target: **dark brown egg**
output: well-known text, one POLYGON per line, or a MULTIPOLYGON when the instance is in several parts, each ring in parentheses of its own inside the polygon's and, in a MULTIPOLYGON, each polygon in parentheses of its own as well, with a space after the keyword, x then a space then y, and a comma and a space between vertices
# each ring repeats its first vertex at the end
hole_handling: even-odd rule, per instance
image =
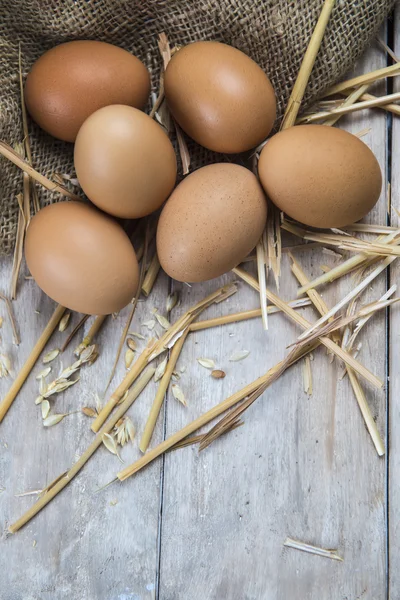
POLYGON ((267 137, 273 126, 276 116, 276 103, 274 90, 267 76, 257 64, 244 53, 230 46, 216 42, 196 42, 186 46, 178 51, 169 63, 164 76, 165 93, 170 111, 175 119, 187 134, 200 144, 213 151, 224 153, 239 153, 255 147, 267 137))
POLYGON ((86 314, 109 314, 120 310, 130 302, 136 293, 139 279, 138 263, 131 242, 119 224, 111 218, 94 208, 79 202, 62 202, 44 208, 32 218, 27 231, 25 247, 25 254, 28 267, 36 282, 43 291, 58 303, 71 309, 86 314))
POLYGON ((146 104, 150 91, 150 80, 148 71, 141 61, 131 54, 121 48, 104 42, 92 41, 73 41, 51 48, 35 62, 27 78, 25 86, 25 99, 27 108, 30 114, 40 127, 55 137, 70 142, 74 141, 79 129, 88 116, 101 107, 113 104, 124 104, 142 109, 146 104))
POLYGON ((157 250, 161 265, 168 275, 179 281, 192 282, 205 281, 221 275, 239 264, 256 245, 265 227, 267 212, 266 199, 260 184, 252 172, 241 166, 227 163, 209 165, 196 171, 184 179, 173 192, 164 207, 159 220, 157 232, 157 250))
POLYGON ((341 227, 355 222, 363 217, 373 208, 379 197, 382 185, 382 179, 380 167, 372 151, 360 139, 346 131, 332 127, 317 125, 299 125, 281 132, 272 137, 262 151, 258 166, 259 176, 264 189, 272 201, 289 216, 305 224, 319 228, 341 227))
POLYGON ((112 105, 98 110, 87 119, 81 128, 76 140, 74 155, 75 168, 80 185, 91 201, 97 206, 110 214, 124 218, 138 218, 157 210, 167 198, 174 187, 177 169, 175 153, 172 144, 161 126, 143 112, 128 106, 112 105))

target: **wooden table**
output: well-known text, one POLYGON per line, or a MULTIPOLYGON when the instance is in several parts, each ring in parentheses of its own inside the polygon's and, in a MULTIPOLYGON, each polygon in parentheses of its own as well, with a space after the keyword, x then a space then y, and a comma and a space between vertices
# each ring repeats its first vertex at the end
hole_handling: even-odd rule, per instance
MULTIPOLYGON (((2 600, 218 600, 397 600, 400 596, 400 502, 400 380, 398 373, 400 354, 400 313, 396 306, 387 316, 383 312, 372 319, 360 338, 363 344, 359 359, 388 384, 380 392, 363 383, 367 398, 387 447, 386 457, 377 457, 347 379, 337 380, 342 368, 335 360, 332 364, 322 348, 315 352, 312 364, 313 394, 308 397, 303 390, 303 363, 294 366, 245 413, 245 424, 199 454, 195 446, 170 453, 127 481, 96 492, 122 468, 117 458, 101 447, 74 481, 49 506, 16 535, 0 540, 0 596, 2 600), (283 547, 286 536, 327 548, 336 548, 344 560, 337 562, 283 547)), ((101 353, 96 365, 81 370, 81 382, 52 401, 54 412, 78 411, 54 427, 45 430, 35 399, 39 392, 35 376, 43 367, 38 363, 0 428, 0 511, 2 528, 17 518, 35 501, 35 496, 15 496, 42 487, 66 470, 91 442, 90 419, 79 412, 80 407, 95 405, 95 394, 103 394, 127 314, 125 309, 114 319, 110 317, 97 339, 101 353)), ((270 330, 264 333, 260 318, 189 335, 177 366, 186 368, 179 381, 189 403, 186 409, 168 394, 151 443, 155 444, 266 371, 286 355, 286 346, 295 340, 300 330, 280 313, 270 317, 270 330), (212 358, 228 375, 217 381, 195 360, 200 357, 212 358), (229 362, 229 357, 238 350, 250 350, 250 356, 241 362, 229 362)), ((365 222, 399 225, 396 210, 387 213, 387 183, 391 177, 393 207, 400 207, 400 122, 394 118, 392 134, 384 111, 374 110, 340 120, 340 125, 355 133, 368 128, 362 139, 371 147, 380 162, 385 182, 379 203, 365 222)), ((1 332, 1 351, 11 355, 14 373, 20 369, 55 305, 22 275, 15 310, 23 341, 18 349, 12 343, 11 327, 3 303, 0 307, 4 322, 1 332)), ((139 304, 131 329, 151 335, 141 324, 150 318, 153 306, 165 315, 165 300, 170 290, 178 290, 183 303, 170 315, 174 321, 186 308, 234 277, 231 273, 216 281, 190 287, 173 282, 161 273, 149 299, 139 304)), ((239 292, 224 303, 211 307, 204 316, 211 317, 259 306, 257 293, 240 283, 239 292)), ((321 275, 321 265, 335 265, 335 257, 318 249, 296 254, 309 277, 321 275)), ((153 381, 129 412, 140 436, 157 387, 153 381)), ((399 278, 399 262, 374 282, 363 298, 366 302, 376 299, 399 278)), ((360 73, 386 66, 386 55, 375 43, 354 71, 360 73)), ((355 284, 351 276, 322 289, 325 301, 332 307, 355 284)), ((296 285, 285 254, 279 295, 286 300, 296 298, 296 285)), ((54 374, 71 363, 74 344, 52 364, 54 374)), ((2 260, 0 291, 8 292, 11 267, 9 260, 2 260)), ((127 465, 140 455, 136 443, 126 446, 120 454, 127 465)), ((56 332, 46 350, 60 346, 67 335, 56 332)), ((397 48, 400 53, 400 12, 396 16, 397 48)), ((126 371, 121 359, 114 382, 119 382, 126 371)), ((0 380, 0 392, 5 394, 11 379, 0 380)), ((311 320, 317 319, 314 309, 301 310, 311 320)), ((386 82, 376 88, 378 94, 385 93, 386 82)), ((293 238, 285 238, 285 244, 299 243, 293 238)))

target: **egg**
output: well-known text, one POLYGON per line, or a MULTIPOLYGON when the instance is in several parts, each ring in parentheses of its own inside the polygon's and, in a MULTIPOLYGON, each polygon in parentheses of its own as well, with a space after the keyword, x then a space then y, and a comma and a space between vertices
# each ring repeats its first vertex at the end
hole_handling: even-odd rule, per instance
POLYGON ((273 136, 262 150, 258 166, 259 175, 263 188, 273 203, 289 216, 304 224, 318 228, 340 227, 351 224, 365 216, 374 206, 380 195, 382 180, 380 167, 372 151, 357 137, 346 131, 332 127, 320 125, 301 125, 287 129, 273 136))
POLYGON ((110 214, 124 218, 138 218, 149 214, 159 208, 169 195, 175 185, 177 169, 175 153, 172 144, 163 129, 151 118, 139 110, 127 106, 115 105, 102 108, 91 115, 82 126, 76 140, 74 154, 75 168, 80 185, 90 200, 97 206, 110 214))
POLYGON ((28 74, 25 86, 25 101, 29 113, 41 128, 55 137, 65 141, 73 142, 81 126, 88 116, 101 107, 113 104, 126 104, 140 109, 146 105, 150 91, 150 79, 148 71, 140 60, 122 48, 104 42, 83 40, 64 43, 49 50, 36 61, 28 74))
POLYGON ((158 255, 161 265, 167 274, 178 281, 197 282, 208 280, 221 275, 239 264, 256 245, 265 227, 267 212, 266 198, 256 177, 251 171, 239 165, 227 163, 221 164, 216 163, 199 169, 188 176, 178 185, 163 208, 158 225, 156 238, 158 255))
POLYGON ((170 112, 185 132, 197 142, 208 149, 222 153, 238 153, 246 151, 256 146, 266 138, 272 129, 276 116, 276 103, 274 90, 267 76, 257 64, 245 54, 237 49, 222 43, 201 41, 190 44, 179 50, 173 57, 167 67, 164 80, 165 94, 170 112))
POLYGON ((136 256, 130 240, 120 225, 110 217, 90 206, 79 202, 62 202, 45 207, 32 218, 26 234, 25 251, 27 265, 34 279, 41 289, 55 301, 68 308, 86 314, 107 314, 119 311, 130 302, 137 292, 139 272, 136 256))

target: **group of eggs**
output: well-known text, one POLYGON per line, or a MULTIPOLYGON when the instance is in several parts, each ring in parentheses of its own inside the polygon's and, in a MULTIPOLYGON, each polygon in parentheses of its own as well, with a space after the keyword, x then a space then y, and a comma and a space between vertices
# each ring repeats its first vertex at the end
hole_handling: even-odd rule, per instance
MULTIPOLYGON (((354 135, 332 127, 309 125, 297 126, 274 135, 263 148, 258 165, 259 180, 248 168, 228 162, 211 164, 196 170, 175 187, 177 171, 175 151, 163 127, 142 111, 150 95, 150 76, 144 64, 125 50, 106 43, 93 41, 72 41, 51 49, 36 61, 27 77, 25 88, 25 100, 28 111, 41 128, 57 138, 74 143, 74 162, 79 183, 91 203, 64 202, 45 207, 32 219, 27 232, 25 251, 28 268, 39 286, 60 304, 86 314, 106 314, 118 311, 136 295, 139 279, 138 263, 130 240, 116 219, 137 219, 158 210, 164 203, 157 227, 157 251, 161 265, 168 275, 180 281, 199 282, 219 276, 239 264, 256 245, 265 227, 267 215, 266 196, 292 218, 315 227, 340 227, 360 219, 373 207, 379 196, 382 182, 379 165, 370 149, 354 135)), ((252 150, 267 138, 276 120, 276 102, 273 88, 267 76, 255 62, 239 50, 217 42, 195 42, 176 51, 164 73, 164 91, 170 113, 185 133, 207 149, 226 154, 236 154, 252 150)))

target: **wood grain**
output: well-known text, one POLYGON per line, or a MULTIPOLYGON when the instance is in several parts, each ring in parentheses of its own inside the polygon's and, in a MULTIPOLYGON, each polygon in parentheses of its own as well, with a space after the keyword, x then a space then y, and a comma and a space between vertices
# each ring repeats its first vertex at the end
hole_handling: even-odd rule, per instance
MULTIPOLYGON (((320 348, 312 360, 313 396, 303 393, 303 366, 300 362, 272 386, 244 415, 245 425, 229 433, 200 454, 194 446, 171 452, 126 482, 95 492, 120 470, 121 463, 105 449, 100 449, 74 481, 43 511, 18 534, 0 540, 0 598, 7 600, 222 600, 280 600, 292 597, 301 600, 384 600, 386 596, 386 462, 377 457, 347 379, 337 382, 341 367, 320 348), (344 561, 340 563, 282 547, 287 536, 325 548, 337 548, 344 561)), ((156 424, 152 446, 266 371, 287 354, 286 346, 297 338, 300 330, 281 313, 269 318, 269 332, 263 330, 260 317, 189 334, 176 368, 185 368, 179 383, 188 401, 187 409, 169 394, 156 424), (216 381, 196 358, 212 358, 227 376, 216 381), (249 356, 239 363, 228 360, 238 350, 250 350, 249 356)), ((49 430, 42 428, 40 412, 33 402, 39 391, 35 375, 43 366, 37 365, 0 427, 0 499, 0 522, 3 530, 33 503, 34 497, 15 498, 15 494, 41 488, 68 468, 92 439, 91 420, 78 412, 49 430)), ((391 435, 389 476, 391 600, 397 600, 400 584, 397 566, 400 553, 399 532, 400 458, 398 355, 398 308, 391 310, 391 435)), ((55 307, 30 280, 24 281, 22 272, 15 310, 22 338, 19 349, 12 344, 12 331, 4 305, 0 303, 0 314, 4 319, 0 352, 9 353, 17 373, 55 307)), ((94 392, 103 393, 128 310, 108 319, 97 338, 101 354, 96 364, 82 370, 80 383, 53 400, 54 412, 67 412, 94 405, 94 392)), ((172 283, 161 273, 149 298, 139 304, 130 330, 152 336, 139 322, 150 319, 152 306, 163 312, 169 288, 178 289, 182 302, 171 314, 171 322, 210 291, 235 278, 231 273, 217 281, 190 286, 172 283)), ((386 114, 377 110, 341 119, 339 124, 354 132, 372 128, 362 139, 375 151, 386 179, 386 114)), ((385 380, 386 321, 383 313, 373 318, 360 336, 364 344, 359 359, 378 376, 385 380)), ((122 456, 128 465, 141 455, 137 447, 158 386, 152 382, 128 412, 137 428, 136 445, 123 448, 122 456)), ((259 294, 240 282, 239 292, 223 303, 211 306, 200 319, 259 308, 259 294)), ((295 254, 309 278, 319 276, 323 264, 335 265, 335 258, 316 249, 295 254)), ((385 393, 361 382, 381 433, 385 435, 385 393)), ((351 276, 319 290, 328 306, 332 306, 355 285, 351 276)), ((350 76, 386 66, 386 57, 375 44, 350 76)), ((296 297, 297 284, 290 270, 289 257, 284 253, 280 296, 286 300, 296 297)), ((393 205, 400 207, 398 126, 395 122, 393 141, 393 205)), ((64 368, 73 362, 72 351, 93 323, 91 318, 64 354, 52 364, 55 377, 62 361, 64 368)), ((386 197, 383 189, 379 204, 366 221, 386 225, 386 197)), ((379 297, 387 287, 384 273, 363 296, 367 302, 379 297)), ((45 351, 61 345, 80 315, 74 314, 66 332, 54 334, 45 351)), ((1 261, 0 292, 8 290, 12 261, 1 261)), ((122 358, 110 390, 121 380, 125 371, 122 358)), ((299 311, 313 322, 318 314, 309 306, 299 311)), ((11 378, 0 380, 1 398, 10 387, 11 378)), ((378 95, 386 92, 382 82, 370 90, 378 95)), ((391 270, 392 284, 399 278, 397 263, 391 270)), ((299 241, 286 235, 283 243, 297 245, 299 241)))
MULTIPOLYGON (((99 488, 112 479, 121 466, 120 462, 104 448, 100 449, 73 482, 29 524, 15 535, 0 541, 1 598, 12 600, 27 598, 46 600, 90 600, 130 599, 152 600, 156 583, 161 464, 153 464, 133 486, 114 485, 96 494, 99 488)), ((35 496, 16 498, 15 494, 42 488, 71 465, 93 439, 94 434, 90 431, 91 419, 80 413, 67 417, 58 425, 48 429, 43 428, 39 408, 33 403, 39 391, 35 376, 44 366, 38 363, 10 410, 0 429, 0 486, 6 489, 0 496, 0 522, 3 530, 33 504, 35 496)), ((95 404, 94 393, 102 394, 108 378, 128 311, 124 310, 116 319, 109 318, 97 338, 100 348, 100 357, 93 366, 82 369, 80 382, 51 402, 54 412, 67 412, 95 404)), ((14 305, 23 338, 19 349, 12 345, 10 325, 3 306, 2 350, 11 355, 15 372, 22 366, 36 338, 54 309, 54 304, 39 291, 34 282, 21 280, 20 295, 14 305)), ((162 275, 154 288, 151 299, 139 304, 131 329, 150 337, 150 331, 140 327, 140 321, 150 319, 151 307, 156 306, 163 311, 168 290, 168 279, 162 275)), ((156 386, 152 382, 128 412, 139 432, 143 429, 156 386)), ((57 376, 61 361, 65 368, 74 361, 73 350, 90 328, 93 316, 65 353, 52 364, 52 375, 57 376)), ((73 314, 72 322, 63 334, 57 333, 48 344, 45 351, 60 346, 80 315, 73 314)), ((136 444, 126 446, 121 453, 127 464, 141 455, 136 444)), ((9 260, 2 262, 0 289, 6 290, 10 275, 9 260)), ((163 432, 162 417, 157 424, 153 439, 160 442, 163 432)), ((119 383, 125 372, 122 356, 114 382, 119 383)), ((0 388, 3 395, 10 385, 8 380, 0 380, 0 388)), ((138 341, 138 350, 146 343, 138 341)))
MULTIPOLYGON (((389 528, 388 534, 389 556, 389 600, 395 600, 399 597, 400 583, 400 572, 398 567, 400 559, 400 542, 399 537, 400 521, 400 388, 399 366, 400 354, 400 338, 399 334, 400 320, 400 314, 394 308, 391 312, 390 329, 390 349, 389 374, 390 378, 388 427, 389 435, 388 488, 388 506, 389 528)), ((390 223, 396 227, 400 227, 400 219, 398 213, 400 206, 400 124, 398 118, 393 118, 392 139, 392 196, 390 218, 390 223)), ((397 5, 394 18, 395 44, 394 50, 398 53, 400 49, 400 11, 397 5)), ((400 282, 400 265, 397 260, 390 270, 390 280, 392 284, 400 282)), ((393 89, 400 92, 400 85, 398 81, 393 81, 393 89)))
MULTIPOLYGON (((200 454, 194 446, 166 455, 165 462, 161 538, 160 599, 190 598, 195 600, 228 598, 232 600, 280 600, 284 598, 335 600, 339 598, 384 600, 385 596, 385 461, 378 458, 370 440, 348 381, 338 382, 339 365, 330 363, 325 351, 318 350, 312 363, 314 392, 309 399, 303 391, 303 364, 293 367, 244 414, 245 425, 224 437, 200 454), (325 548, 337 548, 345 562, 339 563, 282 548, 287 535, 325 548)), ((264 332, 259 319, 197 332, 188 338, 180 359, 187 367, 180 384, 188 400, 186 411, 168 395, 166 425, 167 436, 256 377, 284 356, 286 346, 298 336, 298 329, 279 313, 271 318, 269 332, 264 332), (217 382, 195 361, 199 357, 212 358, 228 375, 217 382), (231 363, 228 357, 235 351, 244 349, 252 352, 243 362, 231 363)), ((377 156, 386 179, 385 117, 378 112, 366 112, 340 122, 353 133, 370 126, 372 130, 363 138, 377 156)), ((385 318, 383 314, 375 318, 364 333, 361 361, 383 380, 385 375, 385 318)), ((296 255, 308 276, 316 278, 323 263, 335 264, 333 258, 316 250, 296 255)), ((382 435, 385 429, 385 394, 362 382, 382 435)), ((258 294, 242 284, 239 293, 229 300, 229 312, 257 307, 258 294)), ((354 286, 351 276, 320 291, 331 307, 354 286)), ((288 300, 296 295, 296 285, 286 255, 283 262, 280 296, 288 300)), ((381 50, 374 47, 352 75, 385 66, 385 58, 381 50)), ((366 221, 386 224, 386 195, 383 189, 379 204, 366 221)), ((204 284, 200 287, 179 286, 184 306, 200 297, 205 288, 204 284)), ((363 297, 369 302, 383 293, 386 283, 383 275, 363 297)), ((313 321, 318 315, 311 308, 299 311, 313 321)), ((217 316, 226 305, 209 309, 207 317, 217 316)), ((298 240, 286 237, 285 243, 297 244, 298 240)))

